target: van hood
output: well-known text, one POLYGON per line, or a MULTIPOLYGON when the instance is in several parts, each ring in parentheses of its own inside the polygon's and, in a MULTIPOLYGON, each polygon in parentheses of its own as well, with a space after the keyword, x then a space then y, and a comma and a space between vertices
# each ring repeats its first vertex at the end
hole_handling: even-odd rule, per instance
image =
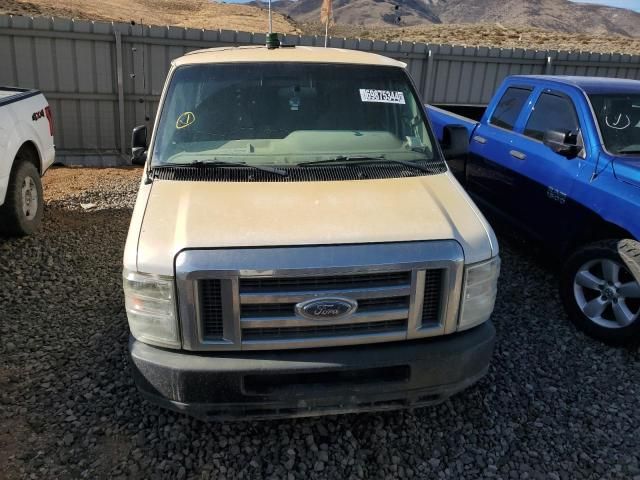
POLYGON ((174 257, 183 249, 203 248, 310 245, 319 244, 349 244, 454 239, 463 247, 466 263, 481 261, 497 254, 497 241, 487 222, 451 174, 392 179, 325 182, 226 183, 154 180, 148 195, 137 244, 137 271, 173 276, 174 257))
POLYGON ((617 179, 640 188, 640 156, 626 157, 614 157, 613 166, 614 173, 617 179))

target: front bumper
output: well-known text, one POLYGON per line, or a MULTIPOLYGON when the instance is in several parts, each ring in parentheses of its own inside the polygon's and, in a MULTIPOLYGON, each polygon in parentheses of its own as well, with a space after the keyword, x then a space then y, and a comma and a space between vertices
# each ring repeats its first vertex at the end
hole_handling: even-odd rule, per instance
POLYGON ((495 329, 489 321, 482 325, 465 332, 422 340, 318 349, 275 351, 228 352, 212 353, 174 351, 153 347, 130 338, 129 349, 134 379, 142 394, 153 403, 203 419, 213 420, 307 416, 365 411, 375 411, 424 406, 440 402, 477 381, 487 372, 495 341, 495 329))

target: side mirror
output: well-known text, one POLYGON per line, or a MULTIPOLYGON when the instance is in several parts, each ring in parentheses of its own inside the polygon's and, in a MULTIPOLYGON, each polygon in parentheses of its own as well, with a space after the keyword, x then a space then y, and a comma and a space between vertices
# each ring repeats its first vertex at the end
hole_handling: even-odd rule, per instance
POLYGON ((144 165, 146 161, 147 139, 147 129, 146 125, 142 125, 134 128, 132 134, 131 150, 132 154, 131 160, 133 165, 144 165))
POLYGON ((564 132, 552 130, 548 130, 544 132, 543 143, 556 153, 569 158, 573 158, 579 154, 582 148, 578 144, 578 132, 564 132))
POLYGON ((443 135, 441 145, 446 160, 462 157, 468 154, 469 146, 469 134, 466 128, 461 125, 446 125, 443 130, 443 135))

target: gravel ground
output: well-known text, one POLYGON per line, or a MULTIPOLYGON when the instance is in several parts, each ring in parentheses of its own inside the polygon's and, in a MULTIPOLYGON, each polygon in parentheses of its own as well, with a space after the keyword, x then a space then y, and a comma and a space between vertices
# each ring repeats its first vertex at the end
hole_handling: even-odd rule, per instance
POLYGON ((126 354, 128 332, 120 287, 121 256, 140 171, 54 169, 45 178, 47 205, 43 229, 37 235, 21 239, 0 239, 0 478, 144 478, 199 479, 263 478, 296 479, 335 478, 538 478, 542 479, 607 478, 640 479, 640 351, 606 347, 577 332, 566 319, 557 296, 553 273, 540 265, 521 241, 502 237, 503 266, 499 297, 493 319, 498 331, 497 347, 490 372, 480 383, 437 407, 408 411, 280 421, 208 424, 160 409, 142 400, 132 382, 126 354), (78 208, 79 203, 95 203, 91 209, 78 208))

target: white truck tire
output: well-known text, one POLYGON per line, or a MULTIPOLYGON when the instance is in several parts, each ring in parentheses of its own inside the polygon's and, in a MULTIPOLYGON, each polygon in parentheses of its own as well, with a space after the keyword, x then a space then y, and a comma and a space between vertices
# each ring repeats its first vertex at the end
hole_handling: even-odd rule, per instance
POLYGON ((43 198, 43 190, 39 172, 33 162, 32 153, 23 149, 16 157, 11 173, 4 204, 0 208, 0 232, 12 236, 22 236, 31 234, 37 230, 42 222, 44 205, 43 198))

